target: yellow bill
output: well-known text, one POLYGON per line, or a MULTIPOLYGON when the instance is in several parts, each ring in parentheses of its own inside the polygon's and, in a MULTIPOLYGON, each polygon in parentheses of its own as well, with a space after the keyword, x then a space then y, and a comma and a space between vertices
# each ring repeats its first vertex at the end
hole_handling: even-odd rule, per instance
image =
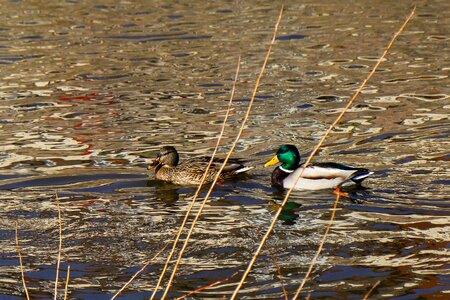
POLYGON ((277 164, 279 161, 279 160, 276 154, 271 160, 264 165, 264 167, 266 167, 277 164))
POLYGON ((149 170, 155 169, 160 163, 158 159, 154 159, 156 160, 150 160, 150 165, 146 168, 149 170))

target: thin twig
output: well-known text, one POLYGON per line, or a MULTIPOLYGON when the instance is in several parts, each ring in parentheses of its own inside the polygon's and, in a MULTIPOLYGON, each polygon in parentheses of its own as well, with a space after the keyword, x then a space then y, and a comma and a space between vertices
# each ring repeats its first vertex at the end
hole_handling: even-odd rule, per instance
POLYGON ((27 299, 29 300, 30 298, 26 284, 24 270, 23 264, 22 260, 21 249, 19 245, 18 230, 18 222, 16 222, 15 233, 15 235, 16 249, 18 253, 20 266, 21 272, 22 281, 26 296, 27 299))
POLYGON ((67 274, 65 288, 64 300, 67 300, 68 293, 68 289, 70 277, 70 265, 69 265, 67 270, 67 274))
POLYGON ((376 282, 366 294, 363 299, 363 300, 367 300, 372 293, 375 289, 381 282, 381 280, 380 280, 376 282))
POLYGON ((239 141, 251 112, 254 101, 263 75, 271 53, 273 46, 275 43, 276 36, 283 12, 283 6, 282 4, 280 11, 278 19, 274 29, 274 33, 265 59, 259 75, 255 84, 255 87, 248 107, 247 112, 241 124, 240 130, 236 136, 234 141, 224 161, 216 175, 216 176, 210 187, 208 192, 202 202, 195 218, 192 222, 190 229, 187 234, 183 247, 180 251, 178 259, 175 265, 165 291, 161 299, 164 299, 168 292, 170 288, 183 255, 189 241, 189 239, 198 220, 203 210, 207 200, 208 200, 219 178, 221 173, 226 165, 238 142, 239 141))
POLYGON ((58 213, 59 229, 59 244, 57 261, 56 272, 55 286, 54 293, 54 298, 55 300, 57 299, 58 291, 58 284, 60 268, 61 257, 62 247, 62 224, 61 211, 59 199, 58 195, 56 192, 56 197, 58 213))
MULTIPOLYGON (((388 45, 368 76, 363 82, 360 87, 353 96, 341 113, 336 119, 326 132, 320 141, 310 155, 306 162, 305 161, 304 167, 297 177, 295 182, 298 182, 304 171, 306 167, 311 161, 318 151, 327 137, 330 133, 335 127, 360 93, 366 84, 373 75, 378 67, 381 63, 391 47, 398 36, 404 29, 406 25, 410 20, 414 14, 415 10, 415 6, 413 11, 398 32, 394 36, 390 43, 388 45)), ((278 209, 266 233, 260 243, 254 255, 249 263, 247 268, 242 277, 231 298, 230 299, 235 299, 239 291, 252 268, 263 247, 274 227, 280 215, 283 208, 287 202, 296 184, 294 184, 288 191, 282 203, 278 209)))
POLYGON ((170 242, 171 241, 167 242, 163 248, 151 258, 148 262, 144 264, 142 268, 134 274, 130 280, 110 299, 113 300, 120 295, 119 294, 129 286, 133 280, 149 266, 162 252, 164 252, 170 243, 170 242))
POLYGON ((269 248, 269 252, 272 260, 276 268, 280 282, 283 292, 285 299, 286 300, 288 300, 288 294, 285 287, 284 282, 282 278, 281 268, 279 266, 273 254, 269 248))
MULTIPOLYGON (((374 74, 388 52, 399 35, 404 29, 410 20, 413 16, 415 12, 416 7, 414 6, 413 10, 401 27, 396 33, 393 37, 388 45, 368 76, 361 85, 360 87, 351 99, 347 105, 335 121, 330 127, 319 143, 311 154, 308 160, 305 164, 305 168, 309 163, 314 155, 315 155, 326 138, 339 121, 340 121, 345 113, 350 107, 353 102, 360 93, 366 84, 371 78, 374 74)), ((308 277, 312 270, 313 264, 315 261, 313 258, 313 262, 310 267, 301 284, 298 289, 296 294, 293 299, 297 299, 308 277)), ((321 244, 316 254, 315 259, 317 258, 323 245, 321 244)), ((332 221, 334 217, 334 210, 331 218, 329 227, 331 227, 332 221)), ((337 203, 339 198, 337 196, 335 206, 337 203)), ((326 235, 329 229, 327 228, 326 235)), ((291 192, 292 188, 288 191, 291 192)), ((296 179, 298 180, 300 176, 296 179)), ((285 204, 283 202, 282 206, 285 204)), ((324 234, 324 239, 326 236, 324 234)))
POLYGON ((167 269, 176 249, 176 247, 186 224, 193 207, 200 193, 202 187, 206 179, 207 174, 209 169, 213 162, 215 156, 217 152, 225 130, 227 121, 231 110, 236 88, 236 85, 239 73, 241 61, 241 57, 239 54, 238 60, 235 77, 233 83, 233 85, 229 102, 226 114, 224 118, 219 136, 214 150, 208 165, 205 170, 201 181, 191 202, 187 210, 183 221, 179 228, 177 235, 174 240, 174 243, 159 278, 155 288, 150 299, 153 300, 162 281, 167 269))
POLYGON ((312 260, 309 268, 301 284, 293 298, 293 299, 297 299, 303 287, 312 271, 315 264, 321 252, 333 223, 337 209, 340 197, 340 194, 337 194, 335 202, 333 208, 329 223, 326 229, 321 242, 317 250, 315 255, 312 260))
POLYGON ((176 299, 176 300, 180 300, 190 296, 196 293, 201 291, 218 285, 225 282, 229 281, 236 273, 231 276, 227 278, 217 281, 213 283, 199 288, 195 290, 181 296, 177 298, 176 299))

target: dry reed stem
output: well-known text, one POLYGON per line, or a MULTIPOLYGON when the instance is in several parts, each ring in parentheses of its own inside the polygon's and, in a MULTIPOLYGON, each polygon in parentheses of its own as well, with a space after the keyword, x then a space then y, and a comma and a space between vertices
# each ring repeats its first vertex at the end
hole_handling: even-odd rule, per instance
POLYGON ((269 250, 270 255, 273 262, 276 268, 279 278, 280 282, 283 292, 285 299, 286 300, 288 300, 288 294, 285 288, 284 282, 282 278, 281 268, 279 266, 272 252, 269 250))
POLYGON ((171 241, 167 242, 163 248, 151 258, 148 262, 144 264, 142 268, 136 272, 128 282, 110 299, 113 300, 120 295, 120 293, 128 287, 134 279, 146 269, 162 252, 164 252, 170 243, 170 242, 171 241))
POLYGON ((22 259, 21 250, 19 245, 18 230, 18 223, 16 220, 15 235, 16 249, 18 253, 20 266, 21 271, 21 275, 22 281, 26 296, 27 299, 29 300, 30 298, 26 284, 25 278, 25 274, 22 259))
POLYGON ((175 265, 165 291, 161 299, 165 298, 170 288, 183 254, 187 246, 189 239, 198 220, 203 210, 207 200, 208 200, 220 176, 220 175, 228 161, 236 146, 242 134, 248 119, 250 115, 255 98, 267 64, 274 44, 283 13, 284 6, 282 5, 280 9, 279 17, 275 26, 273 36, 270 44, 264 61, 259 75, 255 84, 254 90, 248 107, 247 112, 242 122, 238 133, 224 161, 216 175, 216 176, 210 187, 208 192, 203 200, 195 217, 188 232, 183 246, 179 253, 178 259, 175 265))
POLYGON ((180 300, 190 296, 196 293, 201 291, 218 285, 227 281, 231 279, 235 274, 233 274, 233 275, 227 278, 217 281, 213 283, 199 288, 184 295, 177 298, 176 299, 176 300, 180 300))
MULTIPOLYGON (((399 35, 404 29, 410 20, 413 16, 416 8, 415 5, 412 11, 409 16, 400 28, 393 37, 374 67, 355 94, 341 113, 335 121, 330 127, 318 145, 311 154, 308 160, 305 164, 305 168, 309 163, 313 156, 319 149, 325 139, 329 134, 334 127, 342 118, 345 113, 362 90, 367 82, 369 81, 374 74, 376 70, 381 63, 388 52, 399 35)), ((297 292, 293 299, 297 299, 312 270, 313 267, 322 248, 328 233, 333 221, 337 204, 339 199, 339 195, 338 193, 333 211, 332 217, 330 219, 330 223, 324 235, 324 238, 311 264, 309 269, 297 291, 297 292)), ((297 179, 298 182, 300 176, 297 179)))
POLYGON ((68 292, 68 288, 70 277, 70 265, 69 265, 67 270, 67 274, 65 288, 64 300, 67 300, 68 292))
POLYGON ((59 231, 59 244, 57 261, 56 276, 55 282, 54 297, 55 300, 57 299, 58 291, 58 284, 60 268, 61 257, 62 247, 62 222, 60 205, 59 198, 57 193, 55 193, 56 195, 57 207, 58 211, 59 231))
POLYGON ((363 300, 367 300, 371 294, 375 289, 381 282, 381 280, 380 280, 376 282, 366 294, 363 299, 363 300))
POLYGON ((329 232, 332 226, 335 216, 340 197, 340 194, 337 194, 330 219, 329 218, 329 223, 323 235, 322 240, 317 250, 315 255, 312 260, 309 268, 301 284, 293 298, 293 300, 298 298, 299 295, 303 288, 303 287, 312 271, 315 264, 322 250, 326 240, 329 232))
MULTIPOLYGON (((380 57, 370 73, 350 100, 347 105, 332 124, 326 132, 320 141, 314 149, 304 164, 305 168, 309 164, 320 148, 325 140, 336 125, 342 118, 343 116, 350 107, 356 98, 361 92, 364 87, 374 74, 376 70, 381 63, 400 33, 403 31, 407 24, 415 13, 415 5, 413 10, 398 32, 394 36, 391 41, 385 49, 383 53, 380 57)), ((280 214, 282 210, 290 196, 296 184, 295 184, 289 189, 283 201, 275 215, 270 226, 267 231, 250 262, 239 283, 230 299, 235 299, 239 291, 252 268, 265 243, 273 229, 280 214)), ((303 173, 303 169, 299 174, 296 179, 296 183, 298 182, 300 178, 303 173)))
POLYGON ((202 187, 205 181, 207 173, 211 166, 213 162, 215 156, 217 152, 225 130, 227 121, 230 113, 235 93, 237 81, 240 69, 241 60, 241 56, 239 54, 235 76, 228 106, 226 114, 224 118, 219 136, 214 150, 208 165, 204 173, 200 183, 192 200, 188 208, 183 221, 176 236, 170 253, 166 260, 166 262, 161 273, 156 286, 151 296, 150 300, 153 300, 162 281, 167 269, 170 262, 174 254, 175 250, 184 228, 185 227, 193 207, 200 193, 202 187))

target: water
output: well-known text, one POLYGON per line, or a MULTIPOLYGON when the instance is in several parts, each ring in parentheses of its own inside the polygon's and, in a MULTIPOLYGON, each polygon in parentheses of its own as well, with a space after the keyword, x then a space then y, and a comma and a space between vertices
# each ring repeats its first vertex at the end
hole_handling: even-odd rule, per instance
MULTIPOLYGON (((63 245, 61 278, 71 265, 70 299, 108 299, 174 236, 196 188, 163 184, 149 177, 144 163, 163 145, 175 145, 185 157, 212 153, 227 105, 239 52, 243 55, 234 111, 220 155, 225 155, 244 115, 278 15, 279 3, 247 2, 206 3, 202 1, 176 2, 106 2, 100 5, 74 1, 60 3, 11 1, 0 4, 1 123, 0 170, 0 299, 18 299, 24 296, 14 238, 15 221, 19 223, 19 236, 30 295, 36 299, 52 298, 58 242, 58 225, 55 192, 59 193, 63 217, 63 245)), ((443 299, 449 297, 449 161, 448 6, 447 1, 417 2, 417 14, 392 49, 391 53, 322 149, 315 161, 333 161, 369 168, 376 173, 364 183, 367 189, 354 191, 352 199, 343 200, 323 252, 303 294, 314 299, 361 299, 378 280, 382 281, 372 294, 373 299, 443 299)), ((175 297, 232 275, 229 282, 197 294, 199 298, 220 298, 231 293, 236 281, 254 252, 283 195, 270 187, 270 170, 261 168, 281 143, 295 143, 306 157, 368 73, 392 36, 410 12, 409 2, 377 3, 362 1, 349 4, 338 1, 288 1, 277 41, 248 124, 234 157, 244 158, 257 167, 249 177, 220 184, 209 201, 193 235, 169 297, 175 297)), ((335 198, 328 190, 314 193, 294 193, 239 297, 250 299, 282 299, 281 282, 271 257, 279 264, 283 282, 291 296, 298 287, 319 244, 335 198)), ((123 294, 123 299, 148 299, 165 258, 159 257, 123 294)))

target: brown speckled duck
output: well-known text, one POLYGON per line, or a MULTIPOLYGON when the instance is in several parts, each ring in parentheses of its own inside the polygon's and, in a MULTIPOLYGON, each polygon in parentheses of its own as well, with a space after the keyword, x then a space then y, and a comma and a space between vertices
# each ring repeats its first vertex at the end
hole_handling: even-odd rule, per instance
MULTIPOLYGON (((157 179, 183 185, 198 185, 210 160, 210 157, 200 157, 187 160, 179 164, 179 156, 177 150, 172 146, 165 146, 160 149, 156 159, 152 160, 148 168, 149 169, 155 169, 155 175, 157 179)), ((221 174, 220 179, 224 179, 246 172, 254 167, 245 166, 237 160, 233 159, 233 160, 230 159, 227 163, 221 174)), ((205 183, 212 182, 220 168, 224 160, 215 158, 209 170, 205 179, 205 183)))

